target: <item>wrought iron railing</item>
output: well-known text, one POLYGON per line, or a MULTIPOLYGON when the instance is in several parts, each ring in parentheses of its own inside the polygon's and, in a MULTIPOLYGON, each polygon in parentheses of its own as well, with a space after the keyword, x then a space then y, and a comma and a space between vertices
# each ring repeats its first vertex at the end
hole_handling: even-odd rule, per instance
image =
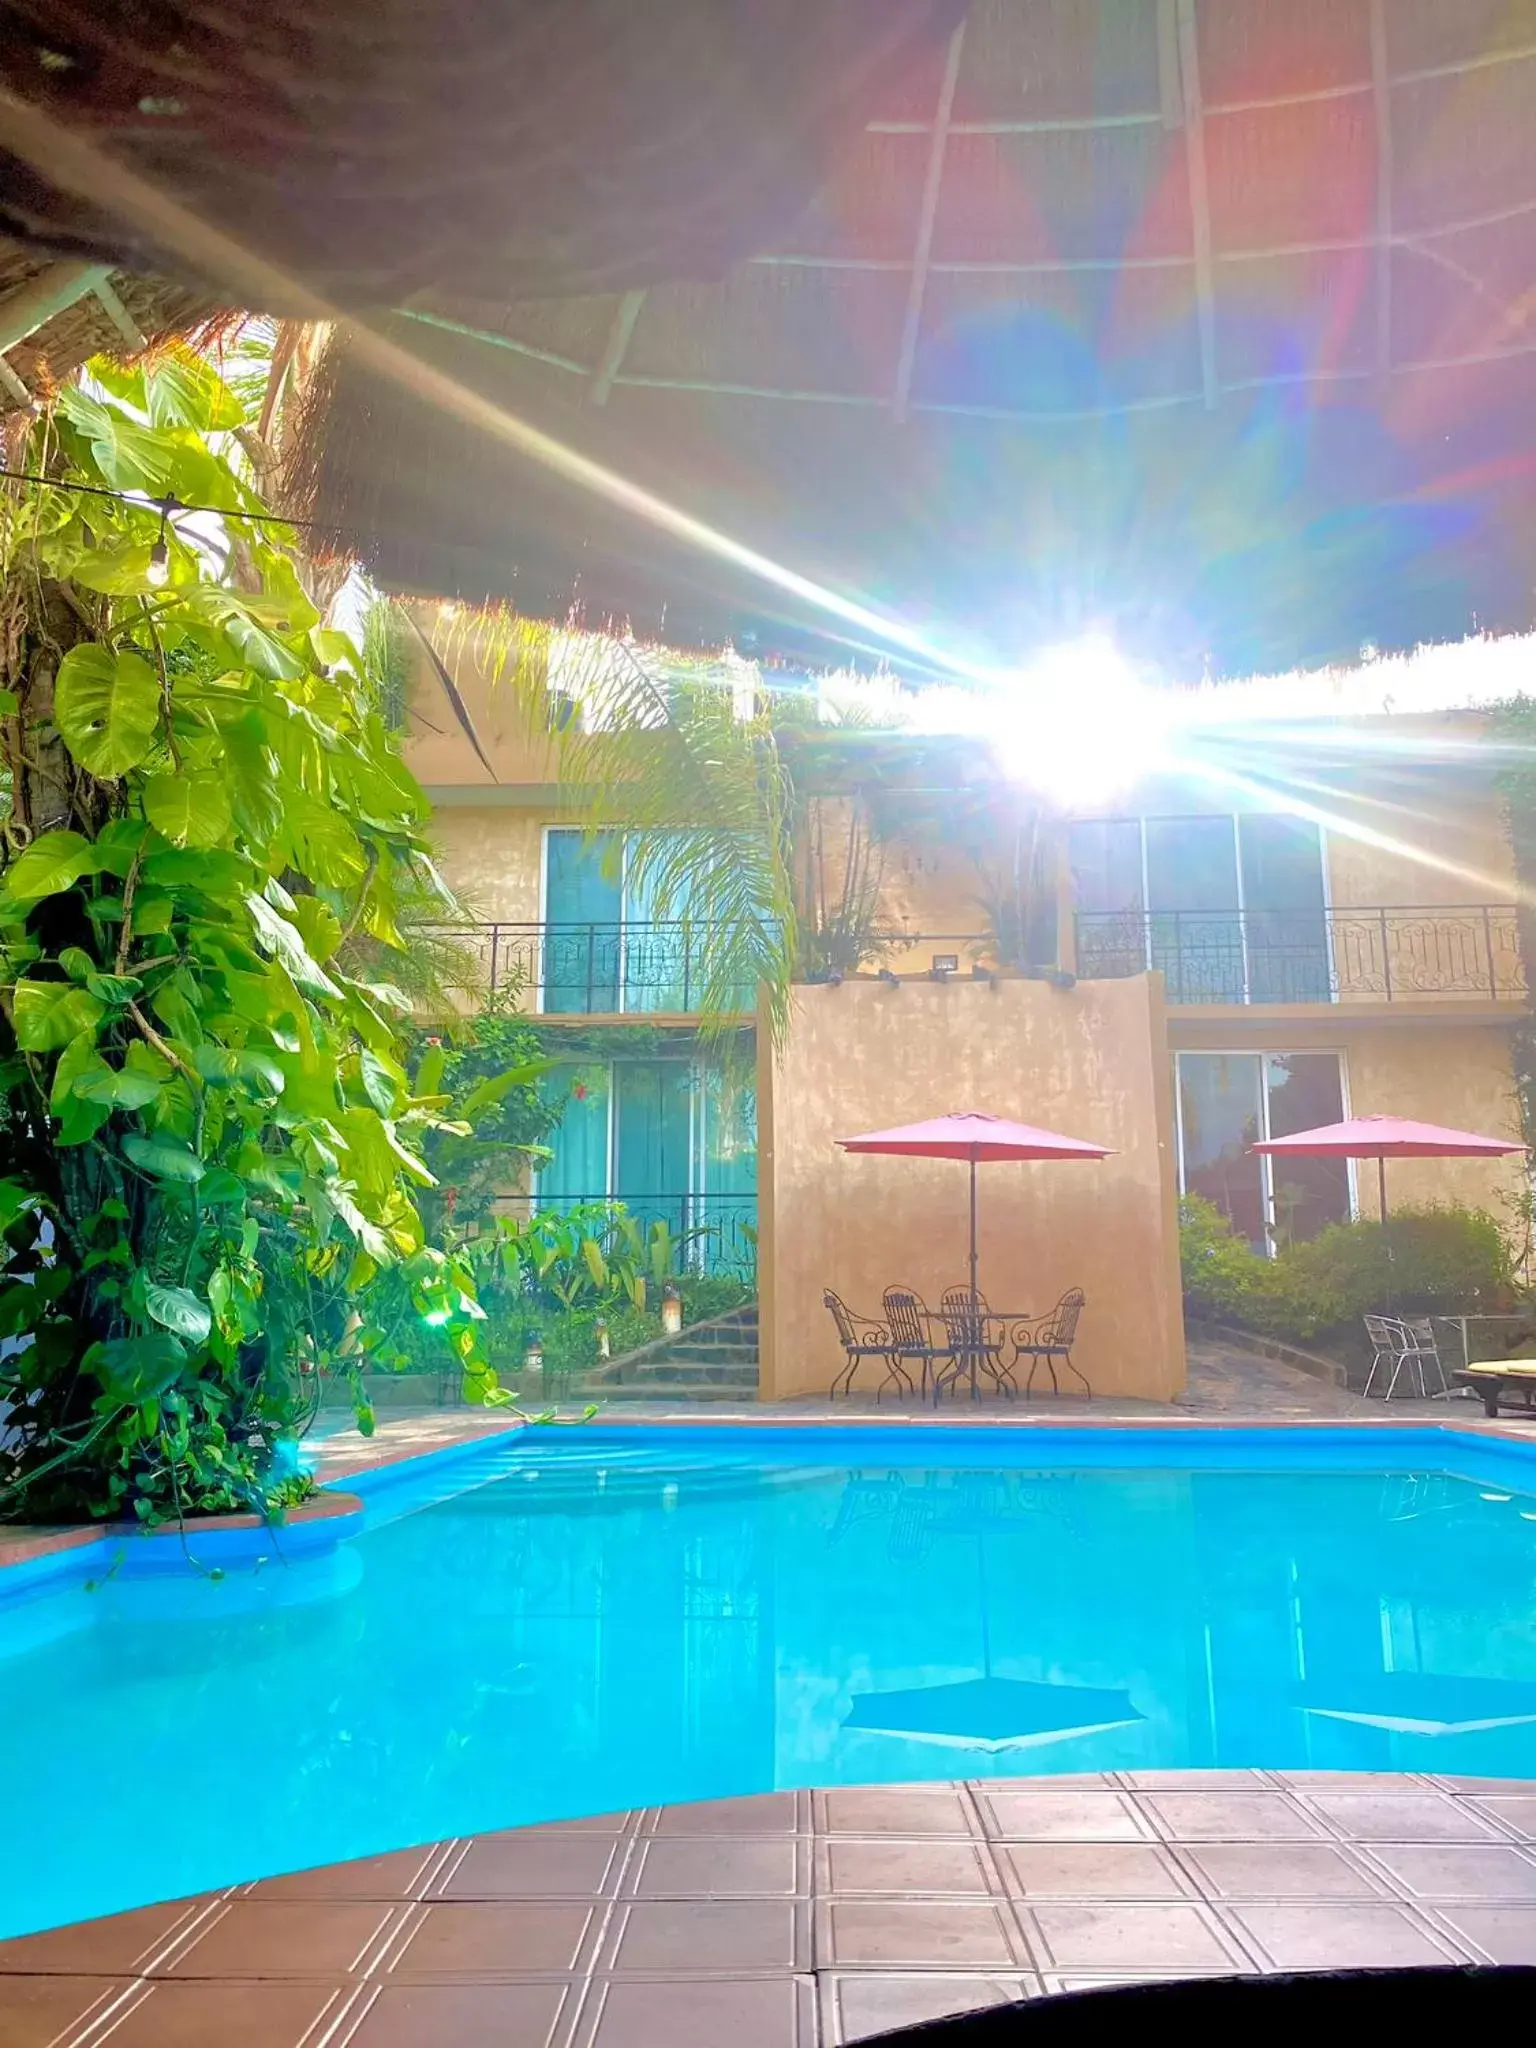
POLYGON ((1122 978, 1154 968, 1165 974, 1169 1003, 1186 1005, 1289 1004, 1458 998, 1516 1002, 1528 995, 1513 905, 1410 908, 1333 908, 1311 911, 1272 911, 1076 913, 1076 971, 1081 978, 1122 978))
MULTIPOLYGON (((683 921, 604 923, 489 923, 442 930, 442 934, 479 956, 482 986, 490 993, 520 995, 530 1008, 549 1014, 695 1013, 712 969, 713 939, 708 927, 683 921)), ((725 987, 723 1007, 746 1013, 755 1008, 756 990, 744 981, 739 988, 725 987)))
POLYGON ((540 1193, 528 1198, 530 1207, 544 1212, 600 1205, 622 1210, 648 1234, 653 1221, 662 1220, 682 1247, 681 1264, 685 1271, 732 1276, 754 1285, 757 1273, 757 1194, 694 1191, 683 1193, 634 1194, 612 1197, 606 1193, 547 1195, 540 1193))

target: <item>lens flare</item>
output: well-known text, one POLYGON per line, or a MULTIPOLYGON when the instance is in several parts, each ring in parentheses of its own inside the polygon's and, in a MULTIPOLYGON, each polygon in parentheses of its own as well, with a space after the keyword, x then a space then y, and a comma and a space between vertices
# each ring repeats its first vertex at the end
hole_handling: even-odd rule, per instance
POLYGON ((1148 684, 1108 637, 1093 635, 1048 650, 995 695, 994 750, 1005 772, 1069 809, 1107 802, 1172 763, 1173 704, 1170 694, 1148 684))

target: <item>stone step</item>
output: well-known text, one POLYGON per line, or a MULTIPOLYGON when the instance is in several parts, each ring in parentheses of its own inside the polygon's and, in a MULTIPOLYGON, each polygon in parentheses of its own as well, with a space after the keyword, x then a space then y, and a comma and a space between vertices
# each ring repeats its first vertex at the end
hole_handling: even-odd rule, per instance
POLYGON ((668 1348, 667 1360, 674 1363, 687 1362, 706 1364, 739 1362, 756 1366, 759 1353, 756 1342, 742 1342, 726 1344, 691 1343, 682 1339, 668 1348))
POLYGON ((622 1370, 606 1383, 612 1385, 633 1385, 645 1383, 654 1378, 702 1383, 719 1383, 756 1384, 759 1369, 755 1360, 713 1363, 673 1359, 654 1363, 648 1367, 622 1370))
POLYGON ((607 1402, 622 1402, 644 1400, 672 1400, 684 1405, 716 1401, 751 1401, 757 1397, 757 1381, 755 1373, 750 1379, 739 1383, 651 1378, 624 1384, 604 1382, 589 1389, 575 1389, 576 1394, 590 1394, 591 1398, 607 1402))

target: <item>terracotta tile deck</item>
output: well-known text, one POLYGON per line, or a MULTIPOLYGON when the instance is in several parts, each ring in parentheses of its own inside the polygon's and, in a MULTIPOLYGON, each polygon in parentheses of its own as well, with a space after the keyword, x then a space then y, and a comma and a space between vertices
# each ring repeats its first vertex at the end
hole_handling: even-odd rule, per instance
POLYGON ((8 2048, 563 2048, 830 2048, 946 2013, 1136 1978, 1394 1964, 1536 1961, 1536 1796, 1507 1784, 1463 1779, 1248 1772, 831 1790, 654 1810, 438 1844, 0 1944, 0 2041, 8 2048))

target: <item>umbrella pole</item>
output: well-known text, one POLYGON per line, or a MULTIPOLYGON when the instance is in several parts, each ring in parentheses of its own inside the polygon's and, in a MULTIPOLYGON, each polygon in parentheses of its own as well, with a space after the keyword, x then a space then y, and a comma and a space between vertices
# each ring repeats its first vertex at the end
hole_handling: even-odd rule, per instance
POLYGON ((1387 1201, 1385 1163, 1385 1154, 1378 1154, 1379 1196, 1380 1219, 1384 1225, 1387 1220, 1388 1212, 1387 1201))
POLYGON ((977 1162, 974 1154, 970 1161, 970 1288, 973 1303, 978 1293, 977 1162))

